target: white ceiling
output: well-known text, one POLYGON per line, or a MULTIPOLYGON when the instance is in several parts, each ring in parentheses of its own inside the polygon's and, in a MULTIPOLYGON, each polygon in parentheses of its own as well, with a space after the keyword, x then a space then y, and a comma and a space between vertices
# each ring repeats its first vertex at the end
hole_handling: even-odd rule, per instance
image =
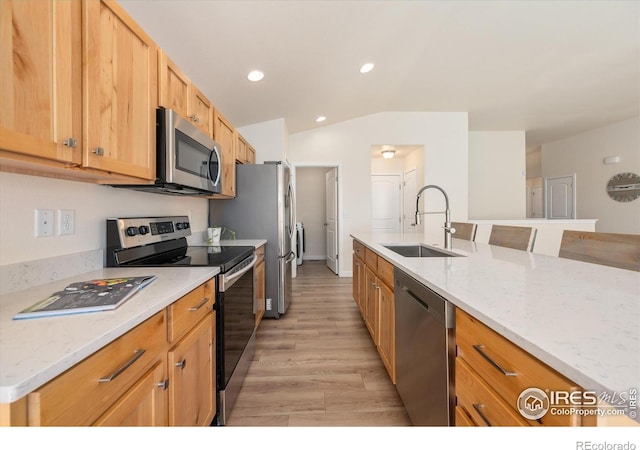
POLYGON ((640 115, 640 0, 618 1, 539 0, 535 1, 379 1, 355 0, 351 1, 133 0, 118 1, 236 127, 284 117, 290 134, 373 113, 385 111, 468 111, 471 131, 527 130, 527 148, 640 115), (255 84, 245 78, 251 69, 264 70, 265 78, 255 84), (358 72, 364 62, 375 62, 374 71, 364 75, 358 72), (318 115, 328 116, 321 125, 314 121, 318 115))

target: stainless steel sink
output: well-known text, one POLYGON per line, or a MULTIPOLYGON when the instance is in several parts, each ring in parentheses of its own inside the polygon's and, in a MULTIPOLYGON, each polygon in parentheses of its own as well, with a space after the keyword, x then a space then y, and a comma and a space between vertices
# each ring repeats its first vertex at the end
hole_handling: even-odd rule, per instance
POLYGON ((462 256, 451 253, 442 252, 423 245, 385 245, 384 247, 406 257, 453 257, 462 256))

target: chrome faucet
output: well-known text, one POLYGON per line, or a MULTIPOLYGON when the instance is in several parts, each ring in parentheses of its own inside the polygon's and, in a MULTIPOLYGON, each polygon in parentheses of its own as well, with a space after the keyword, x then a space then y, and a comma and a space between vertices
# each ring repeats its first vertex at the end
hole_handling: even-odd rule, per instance
POLYGON ((419 225, 421 222, 421 216, 425 214, 445 214, 444 235, 444 241, 445 249, 452 249, 452 236, 456 230, 452 227, 450 217, 449 201, 448 196, 442 188, 436 185, 426 185, 420 189, 416 197, 415 226, 419 225), (439 190, 444 195, 445 201, 445 211, 431 212, 419 212, 419 203, 421 195, 424 191, 431 188, 439 190))

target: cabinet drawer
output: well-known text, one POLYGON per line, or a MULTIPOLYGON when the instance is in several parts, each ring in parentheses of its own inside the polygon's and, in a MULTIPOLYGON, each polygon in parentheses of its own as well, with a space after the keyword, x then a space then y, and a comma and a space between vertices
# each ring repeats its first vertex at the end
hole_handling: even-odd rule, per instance
POLYGON ((457 402, 457 406, 463 409, 471 419, 472 421, 480 426, 527 426, 527 422, 517 411, 512 408, 483 380, 460 358, 456 358, 455 367, 455 381, 457 402))
POLYGON ((212 311, 213 306, 215 302, 215 280, 211 279, 190 292, 168 307, 168 341, 172 342, 178 339, 191 329, 203 318, 212 311))
POLYGON ((353 251, 357 257, 358 256, 360 259, 364 260, 365 256, 365 247, 359 242, 355 240, 353 242, 353 251))
POLYGON ((165 350, 166 344, 166 320, 164 311, 162 311, 98 351, 28 396, 29 426, 82 426, 91 425, 118 398, 152 365, 165 350))
POLYGON ((459 406, 455 406, 455 427, 472 427, 476 426, 476 425, 463 408, 459 406))
POLYGON ((365 263, 375 272, 377 272, 378 254, 366 247, 365 248, 365 263))
POLYGON ((378 256, 377 263, 378 276, 393 292, 394 282, 394 276, 393 265, 384 259, 378 256))
MULTIPOLYGON (((457 308, 456 313, 456 340, 458 357, 463 358, 512 408, 517 409, 517 400, 521 392, 526 388, 535 387, 542 389, 573 391, 580 388, 525 351, 474 318, 457 308)), ((581 424, 578 416, 547 414, 537 421, 545 425, 573 426, 581 424)))

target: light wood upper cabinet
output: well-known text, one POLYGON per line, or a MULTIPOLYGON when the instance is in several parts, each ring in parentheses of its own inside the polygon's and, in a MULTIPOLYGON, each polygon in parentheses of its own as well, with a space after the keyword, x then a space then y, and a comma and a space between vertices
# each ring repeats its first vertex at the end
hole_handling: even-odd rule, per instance
POLYGON ((83 166, 120 174, 151 180, 155 179, 155 128, 157 102, 157 47, 151 39, 114 0, 83 1, 83 47, 84 115, 83 120, 84 142, 83 149, 84 153, 83 166))
POLYGON ((235 154, 236 132, 232 125, 227 120, 217 109, 214 109, 214 139, 221 147, 222 171, 222 187, 220 195, 224 197, 235 197, 236 189, 235 154))
POLYGON ((159 50, 158 67, 159 80, 158 87, 159 105, 168 108, 175 110, 184 117, 190 120, 197 127, 203 131, 209 136, 213 137, 213 107, 210 101, 191 81, 172 60, 168 57, 164 51, 159 50))
POLYGON ((237 137, 236 144, 236 153, 235 157, 237 162, 243 164, 255 164, 255 150, 241 134, 236 133, 237 137))
POLYGON ((81 77, 82 73, 81 48, 81 4, 80 0, 64 1, 21 1, 3 0, 0 4, 0 59, 2 63, 0 69, 0 149, 12 151, 14 156, 24 155, 73 164, 81 164, 82 124, 81 77))

